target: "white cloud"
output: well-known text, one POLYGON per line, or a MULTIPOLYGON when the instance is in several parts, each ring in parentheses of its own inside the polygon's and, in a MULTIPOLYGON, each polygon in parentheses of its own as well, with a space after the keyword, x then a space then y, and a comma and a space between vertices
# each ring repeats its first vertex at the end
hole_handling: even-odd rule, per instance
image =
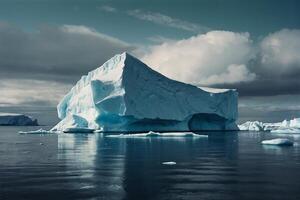
POLYGON ((0 97, 0 106, 28 105, 32 105, 40 103, 44 103, 48 105, 56 106, 59 101, 66 93, 72 86, 69 84, 57 83, 53 81, 25 80, 27 79, 1 79, 0 82, 0 97))
POLYGON ((256 74, 255 73, 251 73, 244 64, 240 65, 239 65, 231 64, 233 65, 229 65, 225 72, 222 73, 218 75, 213 75, 209 76, 206 80, 203 81, 203 84, 207 85, 218 84, 230 83, 245 82, 252 81, 256 78, 256 74))
POLYGON ((138 9, 134 10, 131 10, 127 11, 127 14, 134 17, 138 19, 148 21, 157 24, 170 27, 179 29, 183 30, 197 33, 201 32, 205 32, 209 30, 209 28, 204 26, 186 21, 179 19, 173 18, 169 16, 160 13, 146 12, 142 11, 138 9))
POLYGON ((142 56, 142 59, 148 64, 168 77, 185 82, 204 85, 208 85, 222 83, 233 83, 251 81, 255 78, 255 74, 249 71, 246 66, 247 62, 255 56, 253 45, 248 33, 237 33, 226 31, 212 31, 205 34, 200 34, 191 38, 175 41, 168 41, 150 48, 149 52, 142 56))
POLYGON ((300 70, 300 58, 299 54, 300 50, 300 30, 294 30, 284 29, 277 32, 271 34, 263 39, 260 46, 261 48, 261 62, 264 69, 270 73, 277 74, 283 74, 292 73, 296 70, 300 70))
POLYGON ((100 11, 101 10, 108 12, 115 12, 118 10, 116 8, 106 5, 97 7, 100 11))

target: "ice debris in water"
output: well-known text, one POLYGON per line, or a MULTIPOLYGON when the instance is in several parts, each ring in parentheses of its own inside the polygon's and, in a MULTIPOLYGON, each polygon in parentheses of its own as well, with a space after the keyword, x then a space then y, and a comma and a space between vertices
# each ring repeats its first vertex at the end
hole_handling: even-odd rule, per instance
POLYGON ((293 144, 293 142, 288 139, 284 138, 275 138, 277 139, 265 140, 261 142, 261 143, 265 145, 271 145, 286 146, 292 146, 293 144))
POLYGON ((167 161, 169 162, 164 162, 161 164, 166 165, 176 165, 176 162, 172 161, 167 161))
POLYGON ((192 137, 199 138, 203 137, 207 138, 209 136, 207 135, 201 135, 190 132, 179 132, 165 133, 161 133, 150 131, 147 133, 141 133, 127 134, 107 135, 104 137, 119 138, 139 138, 156 137, 168 138, 185 137, 192 137))
POLYGON ((52 134, 57 132, 52 131, 48 131, 41 128, 41 129, 30 131, 20 131, 17 133, 22 134, 52 134))

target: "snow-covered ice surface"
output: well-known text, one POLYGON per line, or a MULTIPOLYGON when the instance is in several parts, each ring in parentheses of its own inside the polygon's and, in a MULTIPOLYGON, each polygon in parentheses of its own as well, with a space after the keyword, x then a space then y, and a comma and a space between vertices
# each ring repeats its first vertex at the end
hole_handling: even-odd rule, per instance
POLYGON ((185 137, 202 138, 206 138, 209 136, 207 135, 203 135, 197 134, 190 132, 177 132, 171 133, 173 132, 167 133, 161 133, 150 131, 147 133, 143 133, 125 134, 117 134, 105 135, 105 137, 114 138, 147 138, 151 137, 168 138, 172 138, 185 137))
POLYGON ((249 121, 242 124, 238 126, 240 130, 254 131, 270 131, 273 133, 300 133, 300 118, 296 118, 289 120, 285 120, 281 122, 273 123, 265 123, 257 121, 249 121))
POLYGON ((179 131, 202 130, 238 130, 235 122, 237 118, 237 104, 238 94, 235 90, 225 89, 202 88, 176 81, 168 78, 153 70, 136 58, 126 53, 115 56, 96 69, 83 76, 65 97, 62 99, 57 107, 59 119, 63 120, 52 129, 62 131, 68 128, 83 128, 100 129, 104 131, 138 131, 143 132, 152 130, 157 131, 179 131))
POLYGON ((265 145, 271 145, 286 146, 292 146, 293 144, 294 143, 290 140, 285 138, 275 138, 277 139, 265 140, 261 142, 261 143, 265 145))
POLYGON ((33 119, 32 117, 22 114, 14 113, 0 113, 0 125, 11 126, 37 126, 38 124, 37 119, 33 119))

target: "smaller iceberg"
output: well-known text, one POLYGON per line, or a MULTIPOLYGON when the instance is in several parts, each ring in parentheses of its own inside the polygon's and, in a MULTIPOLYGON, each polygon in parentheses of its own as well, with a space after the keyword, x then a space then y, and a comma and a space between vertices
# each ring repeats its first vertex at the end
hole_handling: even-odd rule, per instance
POLYGON ((261 143, 265 145, 271 145, 286 146, 292 146, 293 144, 293 142, 288 139, 284 138, 275 138, 277 139, 265 140, 261 142, 261 143))
POLYGON ((239 130, 246 131, 263 131, 264 129, 264 124, 262 122, 256 121, 248 121, 240 125, 238 125, 239 130))
POLYGON ((238 126, 239 129, 244 131, 270 131, 273 133, 300 133, 300 118, 296 118, 289 120, 285 120, 281 122, 273 123, 265 123, 257 121, 248 121, 238 126))
POLYGON ((1 125, 6 126, 38 126, 38 122, 37 119, 35 119, 29 116, 23 114, 13 113, 0 113, 0 127, 1 125))

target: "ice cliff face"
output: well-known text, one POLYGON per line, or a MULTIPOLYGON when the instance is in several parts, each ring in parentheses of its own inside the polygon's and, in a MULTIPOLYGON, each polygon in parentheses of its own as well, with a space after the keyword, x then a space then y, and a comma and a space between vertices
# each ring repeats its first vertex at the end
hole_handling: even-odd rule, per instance
POLYGON ((215 130, 236 129, 235 121, 237 117, 237 101, 238 95, 235 90, 222 90, 207 88, 201 88, 169 79, 149 67, 136 58, 126 53, 115 56, 98 68, 83 76, 71 90, 61 101, 57 107, 59 118, 63 120, 51 130, 62 130, 73 127, 86 128, 101 129, 105 131, 129 131, 170 130, 215 130))

